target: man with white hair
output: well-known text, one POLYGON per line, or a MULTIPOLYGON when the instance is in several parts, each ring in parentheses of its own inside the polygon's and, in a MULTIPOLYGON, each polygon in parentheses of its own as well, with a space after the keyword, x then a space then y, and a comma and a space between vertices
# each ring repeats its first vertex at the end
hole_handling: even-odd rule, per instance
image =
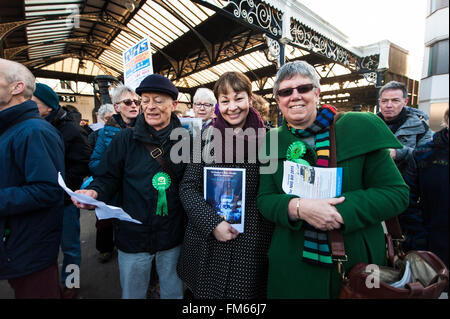
POLYGON ((35 78, 27 68, 16 62, 0 59, 0 207, 0 280, 8 280, 15 293, 15 298, 61 298, 57 261, 62 229, 64 193, 57 180, 58 171, 64 174, 64 144, 58 131, 49 123, 41 118, 36 103, 30 100, 35 88, 35 78))

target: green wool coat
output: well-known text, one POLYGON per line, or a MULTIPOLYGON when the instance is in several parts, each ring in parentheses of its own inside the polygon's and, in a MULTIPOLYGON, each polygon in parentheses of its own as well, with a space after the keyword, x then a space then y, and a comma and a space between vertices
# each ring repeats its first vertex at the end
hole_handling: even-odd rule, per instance
MULTIPOLYGON (((336 147, 338 167, 343 167, 342 196, 346 197, 344 202, 336 206, 344 221, 342 230, 348 261, 343 264, 347 272, 355 263, 362 262, 384 265, 387 261, 385 253, 385 238, 381 222, 399 214, 408 207, 409 190, 389 154, 388 148, 401 148, 402 146, 381 119, 371 113, 350 112, 341 115, 336 124, 336 147)), ((277 159, 278 165, 275 174, 261 174, 257 202, 261 215, 276 224, 269 251, 268 298, 307 298, 311 299, 326 298, 337 298, 342 283, 335 264, 332 269, 305 263, 301 260, 304 238, 304 229, 302 220, 293 222, 288 219, 287 207, 290 199, 298 196, 285 194, 282 189, 283 163, 286 159, 286 149, 298 138, 289 132, 286 125, 273 129, 267 134, 265 143, 260 150, 262 160, 277 159), (271 134, 278 134, 278 152, 269 155, 271 134)))

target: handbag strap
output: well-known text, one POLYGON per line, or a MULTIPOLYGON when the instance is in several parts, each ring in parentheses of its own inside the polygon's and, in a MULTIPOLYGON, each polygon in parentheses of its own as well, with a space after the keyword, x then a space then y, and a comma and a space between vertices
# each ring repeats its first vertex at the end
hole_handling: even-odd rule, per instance
MULTIPOLYGON (((338 230, 333 230, 329 232, 330 243, 332 256, 333 259, 344 260, 346 257, 345 249, 344 240, 342 233, 338 230)), ((337 167, 336 143, 335 134, 335 123, 342 113, 343 112, 339 112, 335 114, 335 115, 332 123, 330 127, 330 156, 329 167, 337 167)))
MULTIPOLYGON (((340 230, 331 230, 329 234, 332 258, 335 260, 348 260, 345 252, 344 238, 340 230)), ((335 116, 332 124, 330 127, 330 163, 329 167, 337 167, 336 145, 335 132, 335 124, 340 115, 344 112, 338 112, 335 116)), ((388 235, 392 237, 393 240, 402 240, 403 238, 402 232, 397 216, 395 216, 385 221, 386 226, 388 235)))
POLYGON ((178 184, 178 179, 176 175, 175 175, 168 162, 164 159, 163 154, 163 150, 158 146, 153 144, 147 143, 143 143, 149 152, 151 157, 156 160, 166 173, 168 173, 172 180, 175 184, 178 184))

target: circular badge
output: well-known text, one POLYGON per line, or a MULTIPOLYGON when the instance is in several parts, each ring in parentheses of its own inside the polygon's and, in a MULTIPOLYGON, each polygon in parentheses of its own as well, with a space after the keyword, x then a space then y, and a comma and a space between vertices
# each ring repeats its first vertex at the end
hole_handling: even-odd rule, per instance
POLYGON ((302 159, 306 152, 307 147, 303 141, 296 141, 291 144, 288 148, 286 156, 287 160, 292 161, 296 163, 308 166, 310 166, 310 165, 306 160, 302 159))
POLYGON ((153 187, 157 190, 165 190, 169 188, 171 183, 171 181, 170 177, 167 173, 163 172, 159 172, 153 176, 152 181, 153 187))

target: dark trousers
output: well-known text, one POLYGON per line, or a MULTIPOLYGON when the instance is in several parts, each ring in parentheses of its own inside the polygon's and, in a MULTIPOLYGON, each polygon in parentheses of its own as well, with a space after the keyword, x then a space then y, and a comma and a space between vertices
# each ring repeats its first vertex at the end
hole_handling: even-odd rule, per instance
POLYGON ((62 299, 61 290, 59 284, 59 276, 57 263, 43 270, 21 277, 7 280, 14 291, 16 299, 62 299))
POLYGON ((114 243, 113 224, 111 219, 101 220, 97 219, 96 224, 96 248, 100 253, 113 252, 114 248, 114 243))

